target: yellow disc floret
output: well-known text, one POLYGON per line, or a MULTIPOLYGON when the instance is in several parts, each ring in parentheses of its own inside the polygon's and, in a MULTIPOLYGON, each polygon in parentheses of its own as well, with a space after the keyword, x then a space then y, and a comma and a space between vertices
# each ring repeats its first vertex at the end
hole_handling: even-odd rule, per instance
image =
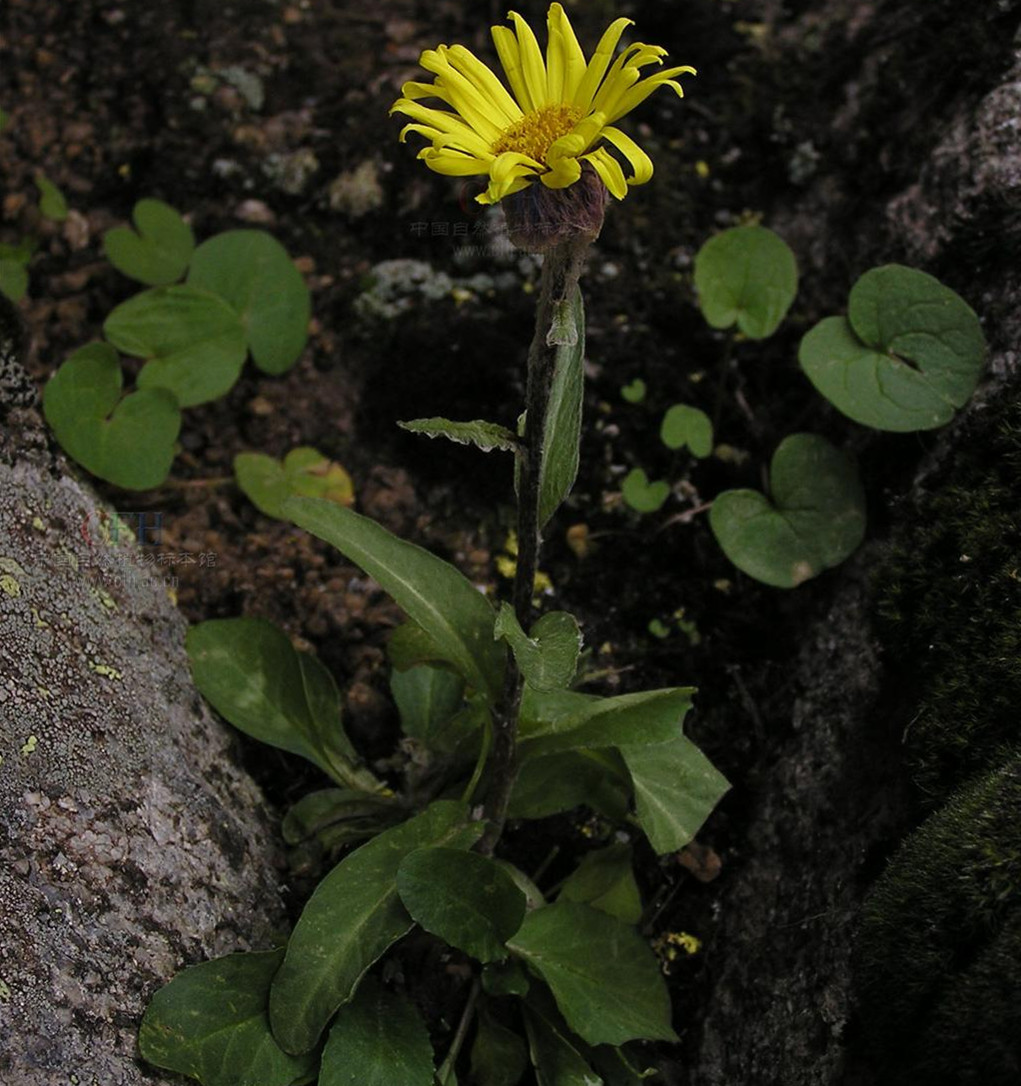
POLYGON ((505 130, 491 149, 497 155, 506 152, 517 152, 541 163, 545 163, 548 150, 557 139, 570 133, 582 116, 582 112, 578 107, 561 103, 544 106, 533 112, 528 113, 505 130))

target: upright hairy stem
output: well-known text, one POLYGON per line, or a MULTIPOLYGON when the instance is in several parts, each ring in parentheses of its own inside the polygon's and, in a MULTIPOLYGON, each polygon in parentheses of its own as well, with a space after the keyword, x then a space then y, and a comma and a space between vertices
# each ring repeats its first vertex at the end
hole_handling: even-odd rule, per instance
MULTIPOLYGON (((526 633, 531 624, 534 583, 538 565, 540 542, 539 508, 542 459, 546 431, 549 399, 555 368, 559 318, 577 286, 589 242, 588 238, 566 241, 549 250, 544 259, 534 335, 528 352, 525 431, 518 455, 517 535, 518 551, 512 601, 517 619, 526 633)), ((493 723, 492 780, 486 812, 488 827, 478 846, 480 851, 491 854, 502 831, 516 771, 517 720, 524 681, 512 662, 506 673, 503 695, 493 723)))

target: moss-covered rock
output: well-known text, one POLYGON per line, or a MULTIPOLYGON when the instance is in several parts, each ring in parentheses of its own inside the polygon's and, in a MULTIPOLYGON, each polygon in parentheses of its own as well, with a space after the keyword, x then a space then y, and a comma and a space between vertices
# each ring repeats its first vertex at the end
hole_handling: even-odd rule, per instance
POLYGON ((953 462, 917 498, 877 575, 878 615, 888 663, 907 695, 902 723, 907 756, 915 782, 931 802, 941 800, 963 779, 994 762, 1003 747, 1021 741, 1021 544, 1021 404, 1016 395, 1003 394, 993 415, 977 412, 953 462))
POLYGON ((862 1021, 885 1082, 911 1082, 913 1086, 1016 1085, 1021 1064, 1021 767, 1021 754, 1015 752, 1005 763, 966 786, 904 842, 866 901, 856 957, 862 1021))

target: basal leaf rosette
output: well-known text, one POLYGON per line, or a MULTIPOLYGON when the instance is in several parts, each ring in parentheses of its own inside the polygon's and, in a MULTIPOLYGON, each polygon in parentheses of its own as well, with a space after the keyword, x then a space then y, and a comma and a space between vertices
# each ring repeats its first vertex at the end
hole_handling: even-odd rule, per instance
POLYGON ((683 97, 677 76, 696 73, 690 66, 669 67, 643 77, 642 68, 663 64, 665 48, 633 42, 613 57, 630 19, 618 18, 608 27, 588 61, 560 2, 551 4, 548 13, 548 38, 545 59, 530 25, 515 11, 507 15, 514 27, 494 26, 491 31, 507 84, 463 45, 443 46, 424 51, 419 63, 436 77, 432 83, 409 81, 391 110, 412 118, 400 133, 402 141, 412 132, 430 141, 418 155, 432 171, 450 176, 487 176, 489 186, 475 198, 482 204, 493 204, 528 187, 536 179, 551 190, 565 189, 581 179, 587 163, 614 197, 622 199, 630 186, 647 182, 654 172, 650 157, 614 123, 636 108, 659 86, 668 86, 683 97), (421 99, 437 98, 450 109, 421 105, 421 99), (611 148, 622 156, 631 171, 628 177, 611 148))

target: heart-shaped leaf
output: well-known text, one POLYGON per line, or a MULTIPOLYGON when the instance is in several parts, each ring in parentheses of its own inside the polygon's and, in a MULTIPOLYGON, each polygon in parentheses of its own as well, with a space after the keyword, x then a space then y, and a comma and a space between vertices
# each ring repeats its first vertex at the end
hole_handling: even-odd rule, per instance
POLYGON ((304 1078, 315 1066, 315 1056, 295 1056, 285 1053, 275 1041, 269 1027, 267 1012, 269 986, 285 955, 282 949, 265 952, 234 954, 186 968, 156 993, 147 1009, 139 1031, 139 1049, 144 1059, 156 1066, 190 1076, 206 1086, 288 1086, 304 1078))
POLYGON ((751 339, 764 339, 773 334, 788 311, 797 292, 798 276, 795 255, 778 235, 762 226, 741 226, 724 231, 707 240, 695 258, 694 280, 703 314, 711 327, 723 329, 736 324, 739 330, 751 339))
POLYGON ((744 573, 775 587, 792 588, 845 560, 862 543, 866 522, 864 491, 854 462, 824 439, 810 434, 792 434, 776 449, 770 469, 771 500, 756 490, 726 490, 715 499, 710 514, 710 526, 726 556, 744 573))
POLYGON ((559 902, 527 913, 519 931, 507 942, 511 950, 528 964, 551 988, 560 1012, 573 1030, 589 1044, 619 1044, 632 1039, 677 1040, 671 1025, 670 999, 653 952, 632 927, 603 912, 581 904, 559 902))
POLYGON ((227 302, 239 316, 254 362, 263 372, 274 375, 282 374, 296 362, 306 342, 311 308, 308 288, 284 247, 268 233, 258 230, 231 230, 209 239, 199 246, 192 257, 187 281, 190 286, 215 293, 227 302))
POLYGON ((157 199, 144 199, 137 202, 132 213, 135 230, 125 227, 117 227, 106 232, 103 238, 104 252, 112 264, 124 274, 149 286, 165 286, 176 282, 183 275, 195 246, 194 237, 191 227, 174 208, 157 199))
POLYGON ((395 879, 402 859, 413 850, 430 844, 469 849, 484 829, 481 823, 468 823, 466 805, 438 800, 420 814, 401 825, 386 830, 345 857, 318 885, 292 932, 283 963, 273 982, 270 997, 270 1017, 274 1035, 286 1052, 301 1053, 313 1049, 327 1023, 339 1007, 351 999, 365 972, 394 942, 410 930, 414 922, 399 900, 395 879))
POLYGON ((321 498, 346 506, 354 503, 354 487, 350 476, 344 468, 310 447, 299 447, 287 453, 282 462, 263 453, 241 453, 234 457, 234 470, 239 487, 260 511, 276 519, 287 520, 282 507, 287 498, 295 495, 321 498))
POLYGON ((665 481, 650 482, 644 470, 639 467, 630 471, 622 482, 622 496, 627 505, 639 513, 650 513, 658 511, 663 505, 670 493, 670 485, 665 481))
POLYGON ((501 960, 507 956, 505 943, 520 927, 526 908, 526 897, 502 866, 486 856, 447 848, 423 848, 407 854, 397 873, 397 888, 404 906, 423 928, 481 962, 501 960))
POLYGON ((626 385, 622 386, 620 390, 621 396, 627 403, 634 404, 638 404, 644 401, 647 393, 647 386, 645 381, 640 378, 635 378, 626 385))
POLYGON ((934 428, 946 424, 973 393, 985 360, 986 344, 976 313, 955 293, 925 273, 898 265, 889 265, 867 271, 851 289, 848 317, 827 317, 804 336, 798 353, 801 366, 817 390, 852 420, 881 430, 904 432, 934 428))
POLYGON ((78 350, 66 361, 45 388, 43 400, 44 415, 64 450, 91 473, 124 488, 142 490, 160 485, 168 475, 181 422, 180 412, 173 394, 163 389, 142 390, 121 398, 122 373, 117 352, 107 343, 92 343, 78 350))
POLYGON ((104 324, 104 333, 111 343, 126 354, 148 360, 138 376, 139 389, 165 388, 173 393, 182 407, 208 402, 225 394, 237 380, 246 355, 244 331, 237 316, 230 306, 215 294, 184 285, 148 290, 132 297, 112 311, 104 324))
POLYGON ((366 978, 359 987, 354 999, 341 1008, 331 1029, 322 1056, 318 1086, 432 1086, 434 1079, 433 1051, 427 1029, 414 1005, 403 996, 387 990, 372 978, 366 978))
POLYGON ((668 409, 661 425, 660 437, 663 442, 668 448, 676 450, 686 445, 694 456, 704 458, 710 455, 713 445, 713 429, 711 421, 707 415, 699 409, 685 404, 676 404, 668 409))
POLYGON ((524 633, 511 606, 504 601, 500 608, 494 630, 495 636, 508 642, 527 684, 535 690, 545 691, 566 688, 574 678, 582 642, 581 633, 576 619, 568 613, 560 611, 547 613, 535 622, 528 636, 524 633))

